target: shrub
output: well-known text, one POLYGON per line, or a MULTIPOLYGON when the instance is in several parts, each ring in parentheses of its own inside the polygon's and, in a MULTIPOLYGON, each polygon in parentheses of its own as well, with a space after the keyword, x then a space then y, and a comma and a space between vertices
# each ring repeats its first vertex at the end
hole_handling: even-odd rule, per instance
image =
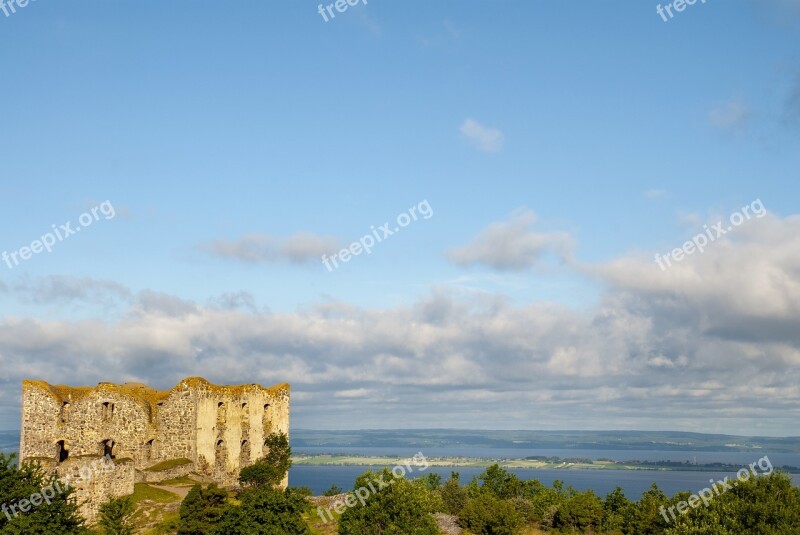
POLYGON ((595 531, 600 525, 603 519, 603 508, 601 500, 590 490, 585 492, 575 492, 563 503, 558 508, 553 519, 553 527, 582 533, 595 531))
POLYGON ((522 518, 510 500, 503 500, 499 498, 488 492, 469 500, 461 512, 459 519, 459 524, 476 535, 515 535, 521 532, 523 524, 522 518))
POLYGON ((98 524, 104 529, 105 535, 133 535, 135 531, 135 527, 132 519, 135 509, 132 497, 128 496, 123 498, 112 499, 100 506, 99 510, 100 516, 98 524))
POLYGON ((211 484, 204 490, 200 484, 193 486, 181 504, 179 512, 180 516, 178 535, 206 535, 213 532, 225 511, 228 495, 227 491, 221 489, 215 484, 211 484))
POLYGON ((439 490, 440 495, 442 499, 444 512, 453 515, 458 515, 467 503, 467 491, 461 485, 457 473, 454 473, 442 486, 439 490))
POLYGON ((369 494, 364 501, 364 505, 359 501, 353 506, 345 510, 339 520, 339 535, 439 535, 438 527, 430 512, 431 494, 423 484, 415 484, 403 478, 395 478, 387 468, 377 472, 367 471, 356 479, 354 489, 370 488, 370 484, 376 491, 369 494), (377 478, 389 485, 381 488, 373 481, 377 478))
MULTIPOLYGON (((745 533, 755 535, 768 535, 800 532, 800 489, 793 486, 790 476, 776 472, 769 475, 750 478, 746 481, 738 481, 735 487, 713 497, 708 506, 702 505, 682 515, 678 515, 665 532, 669 535, 685 535, 697 533, 745 533)), ((683 495, 675 498, 673 502, 687 497, 683 495)))
POLYGON ((244 485, 275 485, 280 484, 288 472, 292 464, 291 457, 291 448, 289 444, 288 436, 284 433, 273 433, 268 436, 264 444, 268 447, 268 454, 252 465, 241 469, 239 480, 244 485))
POLYGON ((22 500, 29 500, 33 494, 41 494, 45 488, 56 491, 49 502, 44 502, 26 512, 14 515, 12 511, 0 513, 0 533, 50 535, 85 535, 89 533, 85 526, 85 520, 79 515, 72 488, 63 486, 55 476, 45 476, 38 463, 25 463, 20 467, 15 464, 15 454, 8 456, 0 452, 0 503, 4 506, 15 506, 22 500))
POLYGON ((302 492, 295 489, 279 490, 267 485, 262 485, 244 491, 239 497, 241 501, 241 506, 232 505, 228 506, 213 535, 311 535, 309 528, 302 519, 302 515, 310 506, 302 492))
POLYGON ((334 484, 332 484, 332 486, 327 490, 323 493, 323 496, 335 496, 344 493, 343 489, 334 484))

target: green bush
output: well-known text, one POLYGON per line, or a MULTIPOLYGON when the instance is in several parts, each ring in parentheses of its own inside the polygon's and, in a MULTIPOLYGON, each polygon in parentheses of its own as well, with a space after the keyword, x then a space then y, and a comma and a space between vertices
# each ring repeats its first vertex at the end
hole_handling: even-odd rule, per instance
POLYGON ((526 485, 525 494, 526 498, 531 504, 531 518, 546 529, 553 526, 555 514, 562 503, 566 502, 566 495, 563 490, 562 482, 559 480, 554 481, 552 488, 544 485, 537 480, 525 481, 526 485))
POLYGON ((600 499, 590 490, 585 492, 573 491, 571 496, 563 503, 558 507, 553 519, 553 527, 563 531, 583 533, 588 532, 593 532, 602 524, 603 518, 603 505, 600 499))
POLYGON ((514 535, 519 534, 523 526, 523 520, 511 500, 504 500, 497 498, 492 492, 486 492, 475 498, 470 499, 462 510, 459 519, 459 524, 475 535, 514 535))
POLYGON ((208 532, 217 535, 311 535, 309 528, 302 519, 302 513, 309 509, 310 505, 305 498, 303 492, 296 489, 279 490, 267 485, 262 485, 244 491, 239 497, 241 505, 229 505, 214 532, 208 532))
POLYGON ((478 478, 481 483, 481 490, 490 492, 495 496, 501 499, 510 499, 524 496, 525 492, 525 483, 515 475, 502 468, 499 465, 495 464, 487 468, 478 478))
POLYGON ((72 488, 63 486, 54 476, 45 476, 38 463, 25 463, 20 467, 14 463, 15 455, 6 456, 0 452, 0 504, 7 507, 0 515, 0 533, 19 535, 33 534, 42 535, 84 535, 88 534, 84 519, 79 515, 72 488), (14 515, 10 506, 18 506, 21 500, 30 500, 33 495, 42 495, 44 489, 48 489, 49 503, 45 501, 23 513, 16 509, 18 514, 14 515), (52 489, 54 496, 49 498, 52 489))
POLYGON ((466 490, 461 486, 458 473, 453 473, 449 479, 442 486, 439 491, 443 504, 443 512, 453 515, 458 515, 466 504, 468 499, 466 490))
POLYGON ((192 487, 188 494, 181 504, 179 509, 180 519, 177 535, 206 535, 214 531, 225 511, 228 495, 227 491, 221 489, 215 484, 211 484, 205 490, 199 484, 192 487))
POLYGON ((617 486, 614 491, 608 494, 603 502, 603 520, 601 524, 601 533, 607 533, 622 534, 625 525, 629 523, 633 514, 634 504, 627 499, 621 487, 617 486))
POLYGON ((323 496, 335 496, 344 493, 343 489, 334 484, 332 484, 332 486, 327 490, 323 493, 323 496))
POLYGON ((624 529, 624 533, 634 535, 662 535, 667 525, 660 512, 660 507, 669 505, 669 498, 658 488, 657 484, 653 483, 650 489, 644 492, 641 499, 637 503, 625 525, 624 529))
POLYGON ((133 535, 135 531, 135 527, 132 519, 135 509, 132 497, 128 496, 123 498, 112 499, 101 505, 99 509, 100 516, 98 524, 103 528, 105 535, 133 535))
POLYGON ((339 535, 439 535, 438 527, 431 514, 432 493, 426 489, 424 484, 416 484, 404 478, 395 478, 387 468, 377 472, 367 471, 356 479, 354 489, 370 489, 369 495, 364 499, 364 505, 359 501, 344 511, 339 521, 339 535), (388 485, 382 488, 374 481, 376 477, 388 485))
MULTIPOLYGON (((699 507, 690 510, 685 514, 676 516, 676 520, 671 522, 665 533, 669 535, 686 535, 691 534, 724 535, 736 533, 746 533, 750 535, 771 535, 800 533, 800 489, 793 486, 789 476, 778 472, 766 476, 752 477, 747 481, 740 481, 731 489, 712 497, 707 506, 701 503, 699 507)), ((673 498, 673 505, 679 499, 686 499, 686 494, 673 498)))
POLYGON ((268 453, 261 459, 252 465, 241 469, 239 479, 242 484, 247 486, 272 485, 277 485, 282 482, 292 464, 291 457, 291 450, 288 437, 285 433, 273 433, 267 437, 265 444, 268 448, 268 453))

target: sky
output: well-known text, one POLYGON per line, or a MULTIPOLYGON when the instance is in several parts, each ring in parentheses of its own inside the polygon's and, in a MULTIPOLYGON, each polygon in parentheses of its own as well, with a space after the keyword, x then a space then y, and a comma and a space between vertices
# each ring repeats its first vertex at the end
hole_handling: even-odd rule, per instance
POLYGON ((19 429, 22 379, 35 378, 62 385, 139 381, 164 390, 193 375, 221 384, 292 384, 292 427, 313 429, 408 428, 681 430, 749 435, 800 436, 800 3, 796 0, 700 0, 661 17, 657 1, 362 1, 338 9, 303 0, 131 2, 38 0, 0 8, 0 135, 0 429, 19 429))

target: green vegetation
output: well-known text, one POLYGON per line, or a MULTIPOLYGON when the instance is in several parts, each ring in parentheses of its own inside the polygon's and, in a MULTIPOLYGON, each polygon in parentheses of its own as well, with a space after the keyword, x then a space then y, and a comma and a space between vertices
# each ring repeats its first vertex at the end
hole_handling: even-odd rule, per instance
POLYGON ((164 471, 181 466, 192 464, 191 460, 184 458, 178 458, 165 461, 159 463, 146 469, 147 471, 152 472, 160 472, 164 471))
POLYGON ((384 469, 378 472, 367 471, 356 479, 353 490, 361 490, 361 495, 368 494, 363 502, 360 500, 344 511, 339 520, 339 535, 383 534, 392 535, 439 535, 439 530, 431 514, 434 510, 436 501, 422 480, 410 481, 402 477, 396 479, 390 470, 384 469), (384 482, 385 486, 381 489, 378 481, 384 482), (368 492, 371 488, 376 488, 376 492, 368 492))
POLYGON ((637 501, 629 501, 619 487, 602 499, 590 491, 580 492, 557 481, 550 487, 546 487, 537 480, 523 481, 497 465, 493 465, 465 486, 461 487, 456 473, 439 488, 441 511, 458 516, 459 524, 474 535, 520 535, 525 530, 541 529, 549 533, 570 533, 624 535, 731 535, 735 534, 774 535, 800 532, 800 489, 792 486, 788 475, 778 472, 741 481, 729 490, 713 496, 706 507, 703 503, 672 519, 667 512, 689 498, 689 493, 681 493, 669 499, 655 484, 637 501))
POLYGON ((281 490, 275 488, 285 477, 291 464, 291 450, 286 434, 271 434, 266 440, 269 453, 255 464, 240 470, 240 480, 245 487, 233 500, 227 492, 213 484, 204 489, 201 485, 195 485, 181 504, 177 535, 313 535, 303 517, 308 517, 311 507, 306 498, 312 493, 309 489, 293 489, 281 490))
POLYGON ((181 476, 181 477, 164 480, 157 483, 162 486, 175 486, 179 487, 182 486, 186 486, 190 487, 195 485, 198 482, 187 476, 181 476))
MULTIPOLYGON (((205 490, 195 486, 181 506, 177 534, 182 535, 417 535, 439 535, 433 512, 454 515, 469 535, 589 534, 626 535, 735 535, 779 535, 800 532, 800 489, 792 486, 789 476, 780 472, 754 477, 714 496, 706 506, 702 504, 673 519, 665 516, 690 496, 684 492, 670 498, 654 484, 636 501, 629 500, 619 487, 603 498, 590 491, 579 491, 556 480, 550 487, 536 480, 522 480, 495 463, 464 486, 456 471, 443 483, 438 475, 432 474, 413 480, 397 477, 388 469, 368 470, 356 479, 350 499, 329 514, 325 523, 307 501, 308 489, 277 490, 273 484, 254 481, 232 500, 225 491, 212 486, 205 490)), ((260 470, 272 474, 272 481, 285 474, 260 470)), ((279 465, 285 466, 285 456, 275 458, 279 465)), ((328 494, 337 494, 342 489, 332 488, 328 494)))
POLYGON ((25 463, 20 467, 16 466, 14 454, 7 456, 0 452, 0 504, 5 508, 0 517, 0 534, 77 535, 88 535, 83 519, 79 516, 72 489, 58 485, 55 476, 45 476, 38 463, 25 463), (20 513, 20 506, 28 510, 20 513), (43 495, 47 495, 47 500, 43 501, 43 495))
POLYGON ((344 492, 341 488, 334 484, 331 487, 323 493, 323 496, 335 496, 343 493, 344 492))
POLYGON ((241 469, 239 480, 245 486, 277 485, 283 480, 292 464, 290 447, 288 437, 285 433, 274 433, 268 436, 264 444, 268 447, 267 455, 252 465, 241 469))
POLYGON ((146 483, 136 483, 134 486, 134 493, 131 497, 133 501, 134 505, 136 505, 145 500, 150 500, 159 503, 171 503, 180 499, 176 494, 159 488, 154 487, 146 483))
POLYGON ((124 497, 122 498, 112 499, 99 507, 100 514, 99 525, 103 530, 105 535, 134 535, 135 529, 133 518, 135 507, 131 497, 124 497))
POLYGON ((212 484, 205 488, 198 484, 192 488, 180 506, 180 520, 177 532, 178 535, 206 535, 214 532, 225 510, 229 494, 224 489, 220 489, 216 484, 212 484))
POLYGON ((246 489, 239 497, 242 505, 228 507, 213 535, 312 535, 308 527, 301 516, 310 509, 310 505, 303 494, 291 489, 285 491, 277 490, 268 485, 264 485, 246 489))
MULTIPOLYGON (((741 466, 727 463, 716 463, 696 464, 685 461, 641 461, 637 460, 617 461, 602 459, 595 460, 579 458, 568 458, 537 456, 530 456, 523 459, 500 459, 469 457, 451 457, 427 458, 428 466, 461 468, 470 467, 487 468, 495 464, 508 469, 556 469, 573 470, 577 469, 606 470, 648 470, 671 471, 735 471, 741 466)), ((319 454, 311 455, 305 454, 291 457, 294 465, 391 467, 408 462, 407 458, 384 456, 337 455, 319 454)), ((800 473, 800 468, 791 466, 778 467, 787 473, 800 473)))

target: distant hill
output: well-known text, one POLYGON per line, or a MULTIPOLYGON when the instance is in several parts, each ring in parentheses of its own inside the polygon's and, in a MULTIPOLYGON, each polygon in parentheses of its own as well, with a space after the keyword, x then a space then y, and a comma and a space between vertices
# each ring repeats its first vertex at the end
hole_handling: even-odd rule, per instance
POLYGON ((757 452, 762 451, 789 453, 800 453, 800 437, 749 437, 729 435, 679 432, 625 431, 513 431, 479 430, 428 429, 418 430, 361 430, 329 431, 293 429, 291 435, 292 447, 403 447, 491 448, 628 450, 757 452))
MULTIPOLYGON (((291 446, 296 447, 388 447, 405 446, 414 448, 433 447, 465 448, 574 449, 619 450, 698 451, 756 452, 761 451, 787 453, 800 453, 800 437, 749 437, 729 435, 675 432, 627 431, 512 431, 431 429, 415 430, 343 430, 337 431, 293 429, 291 433, 291 446)), ((0 452, 14 452, 19 449, 20 431, 0 431, 0 452)))

